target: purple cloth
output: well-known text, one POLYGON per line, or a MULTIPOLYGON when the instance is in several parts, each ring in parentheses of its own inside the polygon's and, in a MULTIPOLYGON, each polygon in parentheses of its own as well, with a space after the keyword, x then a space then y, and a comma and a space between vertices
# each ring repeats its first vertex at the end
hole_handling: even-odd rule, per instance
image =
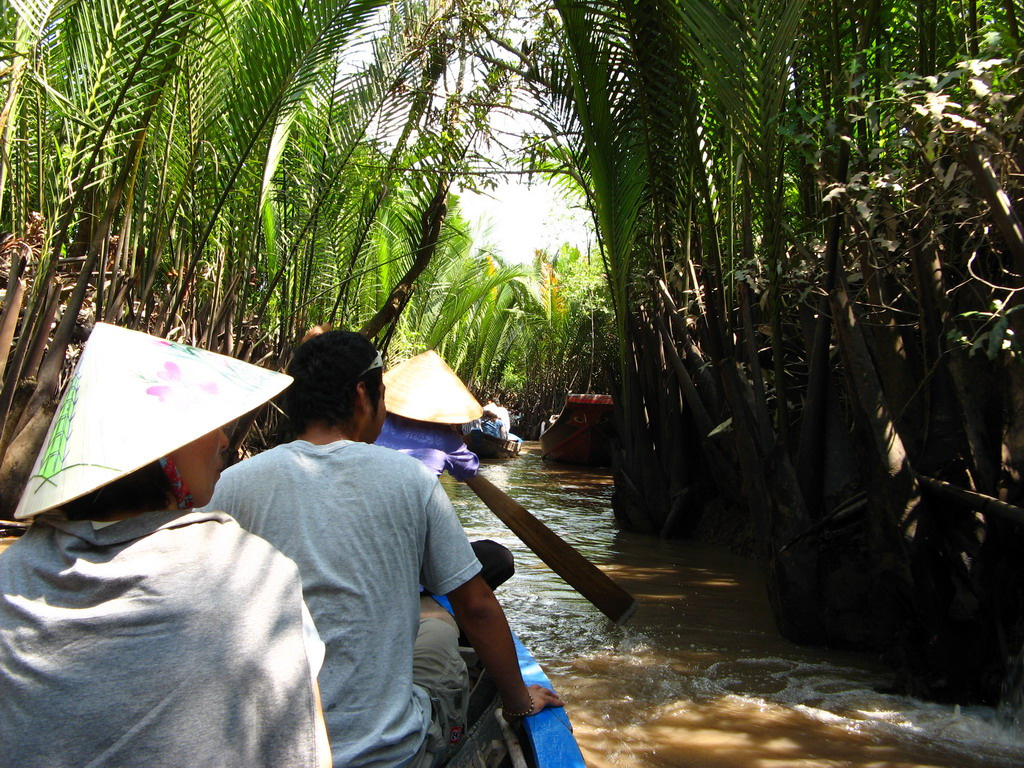
POLYGON ((403 452, 416 458, 438 476, 446 470, 459 481, 476 476, 479 466, 479 458, 467 448, 461 437, 449 426, 410 419, 388 413, 376 444, 403 452))

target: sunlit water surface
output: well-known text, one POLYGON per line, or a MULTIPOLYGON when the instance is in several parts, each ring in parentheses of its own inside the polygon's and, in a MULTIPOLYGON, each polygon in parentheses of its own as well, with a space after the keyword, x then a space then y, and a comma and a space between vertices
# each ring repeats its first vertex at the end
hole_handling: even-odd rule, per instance
POLYGON ((795 646, 777 636, 756 565, 719 549, 682 541, 665 541, 618 532, 610 510, 611 478, 605 470, 587 471, 541 462, 535 444, 528 444, 518 459, 486 463, 480 471, 613 577, 638 599, 641 607, 625 627, 616 627, 551 571, 490 513, 466 486, 443 478, 471 538, 492 538, 510 547, 516 555, 517 575, 497 593, 515 629, 547 671, 564 698, 587 764, 595 768, 846 766, 864 768, 1024 766, 1024 741, 1001 728, 991 708, 932 704, 885 692, 892 675, 871 656, 795 646))

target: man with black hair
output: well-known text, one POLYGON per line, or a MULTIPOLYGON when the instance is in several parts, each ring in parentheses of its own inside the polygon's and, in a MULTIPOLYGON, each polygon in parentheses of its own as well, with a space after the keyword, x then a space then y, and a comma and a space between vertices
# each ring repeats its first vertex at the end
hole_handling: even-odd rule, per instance
POLYGON ((327 649, 319 681, 335 766, 437 766, 460 740, 465 717, 466 669, 458 653, 456 629, 436 618, 420 619, 419 584, 436 594, 448 595, 460 625, 499 687, 506 719, 514 720, 562 703, 552 691, 523 683, 507 621, 492 592, 479 576, 480 565, 438 479, 415 458, 373 444, 385 419, 381 356, 370 342, 359 334, 332 330, 309 339, 298 348, 288 371, 296 379, 285 395, 285 409, 299 438, 225 470, 210 507, 228 511, 246 528, 268 540, 298 564, 305 598, 327 649))

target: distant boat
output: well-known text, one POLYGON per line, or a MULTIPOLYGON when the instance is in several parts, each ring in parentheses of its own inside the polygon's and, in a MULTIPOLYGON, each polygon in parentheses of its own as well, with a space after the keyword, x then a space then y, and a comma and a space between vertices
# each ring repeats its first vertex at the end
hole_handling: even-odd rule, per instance
POLYGON ((611 453, 610 442, 614 429, 611 419, 613 400, 610 395, 596 394, 569 394, 562 410, 540 436, 541 452, 544 459, 561 462, 594 466, 607 466, 611 464, 611 453))
POLYGON ((498 459, 513 458, 519 455, 521 444, 518 440, 505 440, 486 433, 479 429, 474 429, 463 435, 463 439, 469 449, 481 458, 498 459))

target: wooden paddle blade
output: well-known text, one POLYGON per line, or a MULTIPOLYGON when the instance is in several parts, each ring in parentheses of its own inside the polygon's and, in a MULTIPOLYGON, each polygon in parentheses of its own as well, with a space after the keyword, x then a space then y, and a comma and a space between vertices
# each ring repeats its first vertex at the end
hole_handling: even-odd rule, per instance
POLYGON ((531 549, 544 563, 613 621, 621 624, 628 620, 638 606, 636 600, 602 571, 522 506, 480 474, 465 481, 491 511, 531 549))

